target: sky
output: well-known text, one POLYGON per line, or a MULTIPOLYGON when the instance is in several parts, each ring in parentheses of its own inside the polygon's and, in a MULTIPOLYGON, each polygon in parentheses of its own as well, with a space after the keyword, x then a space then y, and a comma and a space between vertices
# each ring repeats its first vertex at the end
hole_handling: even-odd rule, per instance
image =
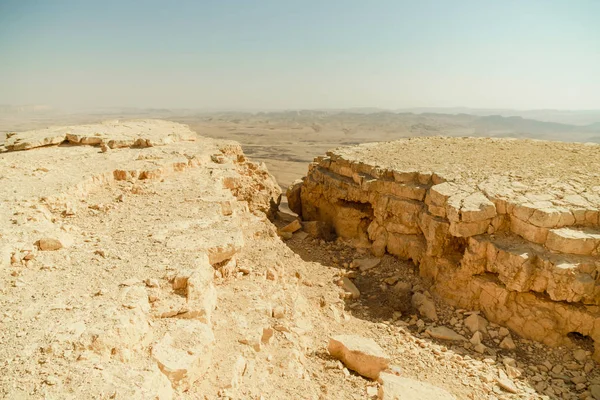
POLYGON ((493 1, 471 0, 317 0, 290 1, 286 0, 117 0, 0 0, 0 104, 41 104, 65 108, 128 107, 222 109, 285 109, 375 107, 390 109, 414 107, 457 107, 531 109, 600 109, 600 0, 513 0, 493 1))

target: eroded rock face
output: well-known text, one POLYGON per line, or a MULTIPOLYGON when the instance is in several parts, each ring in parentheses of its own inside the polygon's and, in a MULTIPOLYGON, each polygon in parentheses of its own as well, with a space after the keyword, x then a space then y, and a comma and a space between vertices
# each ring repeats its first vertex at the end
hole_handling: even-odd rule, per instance
POLYGON ((219 293, 213 280, 237 269, 237 257, 246 245, 244 233, 249 223, 261 221, 268 230, 266 215, 271 215, 279 203, 280 189, 264 166, 247 161, 238 144, 199 137, 185 125, 164 121, 140 120, 48 129, 16 133, 7 138, 0 160, 2 179, 0 218, 0 289, 3 301, 2 331, 11 335, 0 334, 0 359, 15 357, 15 349, 31 349, 17 362, 3 364, 0 380, 0 398, 26 398, 19 387, 6 384, 30 365, 44 365, 44 371, 36 370, 37 388, 43 375, 43 389, 33 397, 60 397, 69 392, 74 398, 108 397, 172 399, 207 377, 215 347, 214 316, 219 293), (6 305, 15 303, 23 310, 13 320, 6 305), (36 305, 36 295, 51 299, 36 305), (89 220, 103 219, 94 229, 89 220))
MULTIPOLYGON (((300 195, 301 207, 297 211, 304 220, 324 222, 340 236, 353 239, 358 246, 369 245, 376 257, 388 253, 411 260, 420 267, 421 275, 431 280, 433 291, 454 305, 464 308, 482 310, 488 320, 507 326, 522 336, 554 346, 569 344, 568 334, 574 331, 600 342, 600 292, 599 288, 600 253, 600 146, 502 139, 468 138, 413 138, 390 143, 375 143, 335 150, 315 159, 302 183, 292 187, 289 197, 300 195)), ((594 356, 600 360, 600 345, 594 356)))

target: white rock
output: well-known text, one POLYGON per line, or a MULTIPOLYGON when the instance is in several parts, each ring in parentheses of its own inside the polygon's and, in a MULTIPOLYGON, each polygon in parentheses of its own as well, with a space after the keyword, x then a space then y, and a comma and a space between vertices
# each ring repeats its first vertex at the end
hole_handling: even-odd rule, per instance
POLYGON ((437 321, 438 319, 436 311, 434 302, 428 297, 421 293, 415 293, 412 297, 412 303, 413 307, 417 309, 420 314, 433 321, 437 321))
POLYGON ((483 334, 479 331, 476 331, 471 338, 470 341, 474 346, 481 344, 483 338, 483 334))
POLYGON ((437 339, 443 340, 460 341, 466 341, 465 337, 457 333, 451 329, 444 326, 439 326, 435 327, 426 329, 426 333, 433 337, 437 339))
POLYGON ((346 277, 342 277, 342 288, 343 288, 345 292, 349 293, 350 298, 355 299, 359 298, 360 296, 360 292, 358 289, 350 279, 346 277))
POLYGON ((506 372, 507 376, 511 379, 515 379, 520 377, 522 373, 521 372, 520 370, 513 366, 509 365, 505 365, 506 372))
POLYGON ((428 383, 419 381, 412 379, 398 376, 385 372, 380 374, 379 400, 456 400, 452 394, 441 388, 432 385, 428 383))
POLYGON ((502 341, 499 346, 500 346, 500 348, 508 350, 512 350, 516 349, 516 346, 514 342, 511 337, 512 336, 506 336, 502 341))
POLYGON ((380 263, 381 259, 379 258, 359 258, 361 259, 356 259, 353 261, 354 263, 360 270, 362 272, 366 271, 375 267, 380 263))
POLYGON ((481 354, 485 353, 485 352, 487 348, 484 344, 480 343, 473 347, 473 350, 481 354))

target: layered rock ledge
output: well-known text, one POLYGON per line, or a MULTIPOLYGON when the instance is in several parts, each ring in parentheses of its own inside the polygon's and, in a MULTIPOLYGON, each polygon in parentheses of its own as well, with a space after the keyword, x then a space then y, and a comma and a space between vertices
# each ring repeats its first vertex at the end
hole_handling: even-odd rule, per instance
POLYGON ((0 398, 90 398, 94 397, 171 399, 175 393, 189 391, 208 372, 216 344, 214 314, 218 302, 214 279, 230 274, 237 266, 237 257, 245 245, 244 231, 250 223, 269 228, 266 216, 276 212, 281 190, 263 165, 246 160, 238 143, 201 138, 184 125, 164 121, 140 120, 48 129, 9 134, 0 158, 0 300, 3 312, 0 322, 0 398))
POLYGON ((600 288, 599 284, 600 256, 600 146, 592 144, 571 144, 529 140, 433 137, 408 139, 387 143, 372 143, 337 149, 315 159, 306 176, 288 189, 289 206, 305 220, 321 220, 339 236, 353 239, 356 246, 369 247, 377 257, 387 253, 411 260, 418 266, 422 276, 430 279, 433 291, 456 307, 482 310, 488 319, 508 327, 524 337, 552 346, 569 345, 571 335, 591 337, 596 343, 595 359, 600 360, 600 288))

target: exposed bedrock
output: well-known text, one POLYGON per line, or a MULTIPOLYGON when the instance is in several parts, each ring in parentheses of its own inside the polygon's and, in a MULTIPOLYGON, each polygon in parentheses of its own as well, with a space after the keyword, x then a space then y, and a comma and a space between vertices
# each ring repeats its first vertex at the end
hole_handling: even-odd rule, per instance
MULTIPOLYGON (((524 337, 553 346, 570 344, 569 333, 576 333, 593 338, 596 344, 600 343, 600 290, 598 274, 600 266, 600 146, 506 139, 442 138, 410 138, 390 143, 374 143, 335 150, 311 163, 307 176, 288 188, 288 200, 291 208, 306 220, 322 220, 339 236, 352 239, 357 246, 370 247, 376 257, 388 253, 413 261, 419 267, 421 275, 430 279, 433 291, 457 307, 482 310, 488 319, 508 327, 524 337)), ((595 359, 600 360, 600 346, 596 345, 595 359)))

